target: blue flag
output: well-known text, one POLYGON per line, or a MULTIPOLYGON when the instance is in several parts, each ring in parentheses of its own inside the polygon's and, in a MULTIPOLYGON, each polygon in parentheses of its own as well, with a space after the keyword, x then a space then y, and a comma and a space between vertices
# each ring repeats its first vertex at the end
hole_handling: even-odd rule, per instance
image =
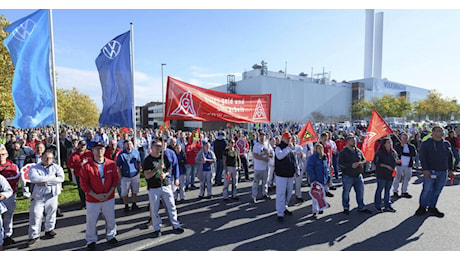
POLYGON ((100 54, 96 59, 96 63, 102 87, 102 93, 103 109, 99 119, 99 125, 104 126, 133 127, 133 117, 132 113, 133 95, 132 77, 130 59, 130 31, 116 37, 102 48, 100 54))
POLYGON ((53 110, 54 98, 51 81, 50 68, 50 34, 48 10, 38 10, 32 14, 21 19, 4 28, 4 31, 10 33, 3 43, 9 51, 15 70, 13 78, 12 93, 16 113, 13 122, 14 127, 19 128, 32 128, 45 126, 54 122, 55 115, 53 110))

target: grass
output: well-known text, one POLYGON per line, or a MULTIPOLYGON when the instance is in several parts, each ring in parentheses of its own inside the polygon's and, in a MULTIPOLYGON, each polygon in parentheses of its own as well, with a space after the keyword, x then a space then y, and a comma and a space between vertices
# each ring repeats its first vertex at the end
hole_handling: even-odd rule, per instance
MULTIPOLYGON (((59 205, 74 203, 80 201, 78 193, 78 186, 69 180, 68 168, 64 167, 65 180, 63 184, 63 189, 61 193, 58 198, 59 205)), ((22 186, 19 181, 19 184, 16 201, 17 205, 15 213, 28 212, 30 207, 30 199, 23 196, 22 193, 22 186)), ((142 187, 146 187, 146 182, 141 172, 140 185, 142 187)))

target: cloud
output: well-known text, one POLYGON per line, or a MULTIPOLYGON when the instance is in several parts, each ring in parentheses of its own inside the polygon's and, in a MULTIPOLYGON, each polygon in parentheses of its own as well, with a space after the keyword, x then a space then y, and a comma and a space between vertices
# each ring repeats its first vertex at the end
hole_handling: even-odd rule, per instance
MULTIPOLYGON (((58 74, 58 80, 57 85, 59 88, 70 89, 74 86, 80 92, 89 96, 94 100, 98 108, 102 111, 102 91, 98 73, 97 70, 92 71, 88 70, 80 70, 72 68, 62 67, 57 67, 56 70, 58 74)), ((135 106, 142 106, 151 101, 162 101, 161 77, 151 77, 144 73, 140 72, 135 72, 134 79, 135 83, 134 92, 135 106)))

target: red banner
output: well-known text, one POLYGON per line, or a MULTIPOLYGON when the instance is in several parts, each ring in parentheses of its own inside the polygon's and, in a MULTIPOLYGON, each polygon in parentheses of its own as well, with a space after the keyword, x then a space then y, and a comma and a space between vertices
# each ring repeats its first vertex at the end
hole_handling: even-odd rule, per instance
POLYGON ((270 122, 271 106, 271 94, 255 95, 241 95, 215 91, 199 87, 168 77, 165 107, 165 120, 213 121, 222 121, 238 123, 253 122, 259 122, 263 123, 270 122))
POLYGON ((315 132, 313 127, 311 121, 308 121, 298 134, 299 139, 300 137, 299 145, 302 146, 309 143, 317 142, 318 140, 318 139, 315 132))
POLYGON ((382 118, 375 110, 373 110, 371 118, 363 144, 362 149, 364 156, 368 162, 373 160, 375 153, 375 144, 377 140, 389 134, 393 133, 393 132, 386 122, 382 118))

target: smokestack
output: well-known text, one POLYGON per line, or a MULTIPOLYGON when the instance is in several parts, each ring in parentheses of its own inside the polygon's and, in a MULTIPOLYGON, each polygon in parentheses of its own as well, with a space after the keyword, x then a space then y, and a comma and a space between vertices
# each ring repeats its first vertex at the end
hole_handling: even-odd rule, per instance
POLYGON ((374 10, 372 9, 367 9, 365 12, 365 39, 364 60, 364 78, 368 78, 372 77, 372 73, 373 53, 373 40, 374 34, 373 36, 374 28, 374 10))
POLYGON ((373 74, 374 78, 382 79, 382 58, 383 36, 383 12, 380 12, 376 14, 375 19, 375 36, 374 57, 374 70, 373 74))

